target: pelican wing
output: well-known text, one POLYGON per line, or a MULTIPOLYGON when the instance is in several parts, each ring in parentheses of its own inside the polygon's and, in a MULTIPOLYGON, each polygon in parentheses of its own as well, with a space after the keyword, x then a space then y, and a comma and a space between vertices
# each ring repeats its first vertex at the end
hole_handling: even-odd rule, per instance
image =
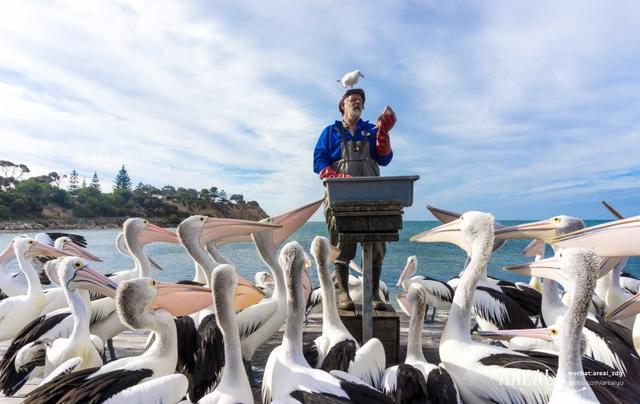
POLYGON ((372 338, 357 350, 354 359, 348 367, 348 373, 357 377, 375 388, 380 389, 386 361, 384 347, 378 338, 372 338))
POLYGON ((118 404, 141 403, 174 403, 179 402, 185 396, 188 386, 187 378, 181 374, 173 374, 150 380, 123 390, 105 401, 104 404, 118 404))
POLYGON ((263 326, 269 319, 269 318, 273 316, 277 309, 277 302, 274 300, 265 300, 261 302, 245 309, 241 311, 237 314, 237 318, 240 337, 242 339, 247 337, 263 326))

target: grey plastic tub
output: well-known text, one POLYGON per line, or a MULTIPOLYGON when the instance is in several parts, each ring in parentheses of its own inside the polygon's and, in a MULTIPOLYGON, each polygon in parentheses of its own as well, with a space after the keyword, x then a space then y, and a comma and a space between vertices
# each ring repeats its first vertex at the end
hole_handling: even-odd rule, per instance
POLYGON ((412 206, 413 200, 413 185, 415 181, 419 179, 419 176, 400 176, 378 177, 374 176, 370 177, 334 178, 325 179, 324 182, 327 187, 328 195, 330 203, 337 201, 361 201, 384 200, 399 200, 404 207, 412 206))

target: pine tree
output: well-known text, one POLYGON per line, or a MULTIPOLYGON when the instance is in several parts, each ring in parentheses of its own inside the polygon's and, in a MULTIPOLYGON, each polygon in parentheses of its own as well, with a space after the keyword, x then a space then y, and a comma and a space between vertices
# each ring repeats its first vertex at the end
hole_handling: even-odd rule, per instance
POLYGON ((113 185, 113 190, 127 190, 131 191, 132 187, 132 183, 124 164, 123 164, 117 175, 114 180, 113 185))
POLYGON ((98 173, 94 171, 93 178, 92 176, 91 184, 90 186, 100 191, 101 189, 99 179, 97 174, 98 173))
POLYGON ((72 192, 78 189, 78 185, 79 181, 77 172, 74 168, 70 174, 68 190, 72 192))
POLYGON ((83 177, 82 181, 81 188, 86 188, 87 186, 87 182, 85 177, 83 177))

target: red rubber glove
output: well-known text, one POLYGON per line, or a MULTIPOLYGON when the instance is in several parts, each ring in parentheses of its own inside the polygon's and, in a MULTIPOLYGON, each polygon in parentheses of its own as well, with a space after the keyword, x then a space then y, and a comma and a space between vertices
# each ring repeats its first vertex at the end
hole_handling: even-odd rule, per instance
POLYGON ((319 173, 319 177, 320 179, 331 178, 350 178, 353 177, 349 174, 339 173, 334 170, 331 166, 327 166, 319 173))
POLYGON ((376 126, 378 128, 376 136, 376 153, 381 156, 386 156, 390 154, 392 150, 391 149, 389 133, 397 121, 394 111, 387 105, 378 118, 376 126))

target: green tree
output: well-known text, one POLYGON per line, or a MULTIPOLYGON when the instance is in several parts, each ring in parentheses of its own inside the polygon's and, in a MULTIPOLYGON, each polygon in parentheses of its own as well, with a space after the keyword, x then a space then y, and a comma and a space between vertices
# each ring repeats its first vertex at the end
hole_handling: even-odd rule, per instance
POLYGON ((79 182, 77 170, 73 169, 69 177, 69 182, 68 191, 73 192, 77 190, 79 186, 79 182))
POLYGON ((124 164, 123 164, 117 175, 114 180, 113 185, 113 190, 125 190, 132 191, 132 182, 129 176, 124 164))
POLYGON ((81 188, 86 188, 87 186, 86 178, 84 176, 82 180, 81 188))
POLYGON ((101 192, 101 188, 97 172, 94 171, 90 186, 91 187, 101 192))

